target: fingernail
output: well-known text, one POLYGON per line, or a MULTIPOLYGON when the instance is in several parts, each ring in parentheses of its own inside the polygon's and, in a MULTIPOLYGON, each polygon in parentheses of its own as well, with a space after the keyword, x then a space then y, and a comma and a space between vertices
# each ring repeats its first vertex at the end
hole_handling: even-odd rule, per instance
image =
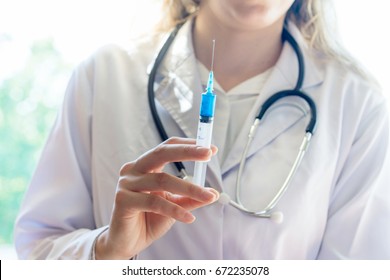
POLYGON ((194 217, 191 213, 187 212, 184 214, 184 219, 186 223, 193 223, 195 220, 196 219, 195 216, 194 217))
POLYGON ((210 156, 212 152, 211 149, 204 147, 198 146, 196 147, 197 151, 198 151, 205 155, 210 156))
POLYGON ((219 197, 219 192, 213 188, 208 188, 208 190, 211 194, 212 193, 214 199, 213 199, 214 201, 218 199, 219 197))
POLYGON ((212 188, 205 188, 205 190, 202 194, 202 196, 205 200, 209 200, 214 201, 218 198, 219 194, 217 191, 212 188))

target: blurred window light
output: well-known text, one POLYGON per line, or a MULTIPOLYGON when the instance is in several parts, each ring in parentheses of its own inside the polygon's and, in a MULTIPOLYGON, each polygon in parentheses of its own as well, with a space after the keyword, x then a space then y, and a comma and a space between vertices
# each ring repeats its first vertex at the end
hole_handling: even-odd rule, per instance
POLYGON ((384 94, 389 98, 390 96, 390 81, 388 71, 390 60, 390 40, 387 38, 389 33, 388 28, 390 25, 390 19, 388 12, 390 9, 390 2, 381 0, 372 0, 369 2, 361 0, 333 0, 336 6, 337 18, 342 39, 345 46, 355 58, 363 64, 377 79, 382 86, 384 94))

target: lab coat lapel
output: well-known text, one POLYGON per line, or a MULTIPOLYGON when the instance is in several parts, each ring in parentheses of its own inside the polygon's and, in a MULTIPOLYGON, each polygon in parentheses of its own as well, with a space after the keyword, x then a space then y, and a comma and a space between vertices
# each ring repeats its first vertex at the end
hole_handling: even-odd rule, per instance
MULTIPOLYGON (((230 152, 222 166, 221 170, 223 174, 240 163, 243 150, 247 142, 248 133, 253 122, 258 113, 261 106, 267 98, 279 91, 294 88, 298 77, 298 63, 295 52, 289 43, 285 43, 280 57, 247 118, 230 152)), ((275 112, 266 115, 260 124, 247 155, 247 158, 267 145, 273 140, 282 134, 292 126, 300 121, 307 120, 305 114, 291 104, 297 104, 305 109, 308 115, 309 109, 305 102, 296 98, 285 98, 282 100, 278 101, 278 108, 270 110, 275 112)), ((320 67, 310 60, 306 44, 295 26, 290 25, 289 30, 300 46, 304 56, 306 70, 302 89, 303 91, 321 83, 323 79, 320 67)))
POLYGON ((161 65, 156 78, 158 85, 155 91, 155 98, 170 115, 187 137, 196 138, 197 122, 199 114, 200 95, 202 91, 201 84, 192 45, 191 30, 191 22, 187 22, 181 29, 178 34, 167 53, 161 65))

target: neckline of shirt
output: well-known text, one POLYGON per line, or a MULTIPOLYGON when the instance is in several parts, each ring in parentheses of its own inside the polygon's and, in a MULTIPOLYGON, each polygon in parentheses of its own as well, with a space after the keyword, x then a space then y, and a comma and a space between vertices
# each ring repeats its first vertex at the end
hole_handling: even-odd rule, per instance
MULTIPOLYGON (((225 91, 220 85, 216 79, 217 75, 215 75, 214 82, 214 89, 219 92, 225 95, 229 96, 238 95, 255 94, 259 94, 263 86, 270 75, 274 67, 271 67, 266 71, 248 79, 242 82, 234 87, 228 91, 225 91)), ((209 77, 209 71, 205 65, 197 59, 197 65, 200 73, 201 81, 203 86, 207 85, 208 75, 209 77)))

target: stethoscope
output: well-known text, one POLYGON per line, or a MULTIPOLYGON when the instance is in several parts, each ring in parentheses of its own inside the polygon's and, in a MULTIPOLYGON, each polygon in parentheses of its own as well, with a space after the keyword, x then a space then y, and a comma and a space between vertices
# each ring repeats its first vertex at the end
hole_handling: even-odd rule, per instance
MULTIPOLYGON (((247 143, 242 154, 236 181, 236 201, 232 200, 225 192, 220 194, 219 202, 223 204, 228 204, 250 215, 261 218, 269 218, 277 223, 281 223, 283 219, 283 214, 277 211, 273 211, 275 207, 282 197, 288 188, 293 177, 300 165, 307 150, 316 126, 316 107, 314 102, 308 95, 301 91, 305 73, 303 54, 299 46, 293 37, 286 28, 283 28, 282 39, 288 42, 294 50, 297 56, 299 69, 297 81, 294 89, 280 91, 271 96, 264 102, 249 131, 247 143), (290 171, 281 187, 269 204, 263 210, 250 210, 244 206, 240 196, 241 190, 241 177, 245 164, 245 160, 256 131, 262 119, 265 115, 268 109, 280 99, 291 96, 298 97, 302 99, 309 105, 311 118, 305 130, 305 133, 297 155, 290 171)), ((154 121, 161 138, 163 142, 169 138, 165 130, 156 108, 154 90, 154 84, 156 75, 158 68, 165 56, 171 44, 175 38, 179 30, 183 24, 178 24, 167 39, 157 56, 149 76, 148 85, 148 96, 149 104, 154 121)), ((186 179, 189 177, 182 162, 175 162, 174 164, 179 173, 179 177, 186 179)))

